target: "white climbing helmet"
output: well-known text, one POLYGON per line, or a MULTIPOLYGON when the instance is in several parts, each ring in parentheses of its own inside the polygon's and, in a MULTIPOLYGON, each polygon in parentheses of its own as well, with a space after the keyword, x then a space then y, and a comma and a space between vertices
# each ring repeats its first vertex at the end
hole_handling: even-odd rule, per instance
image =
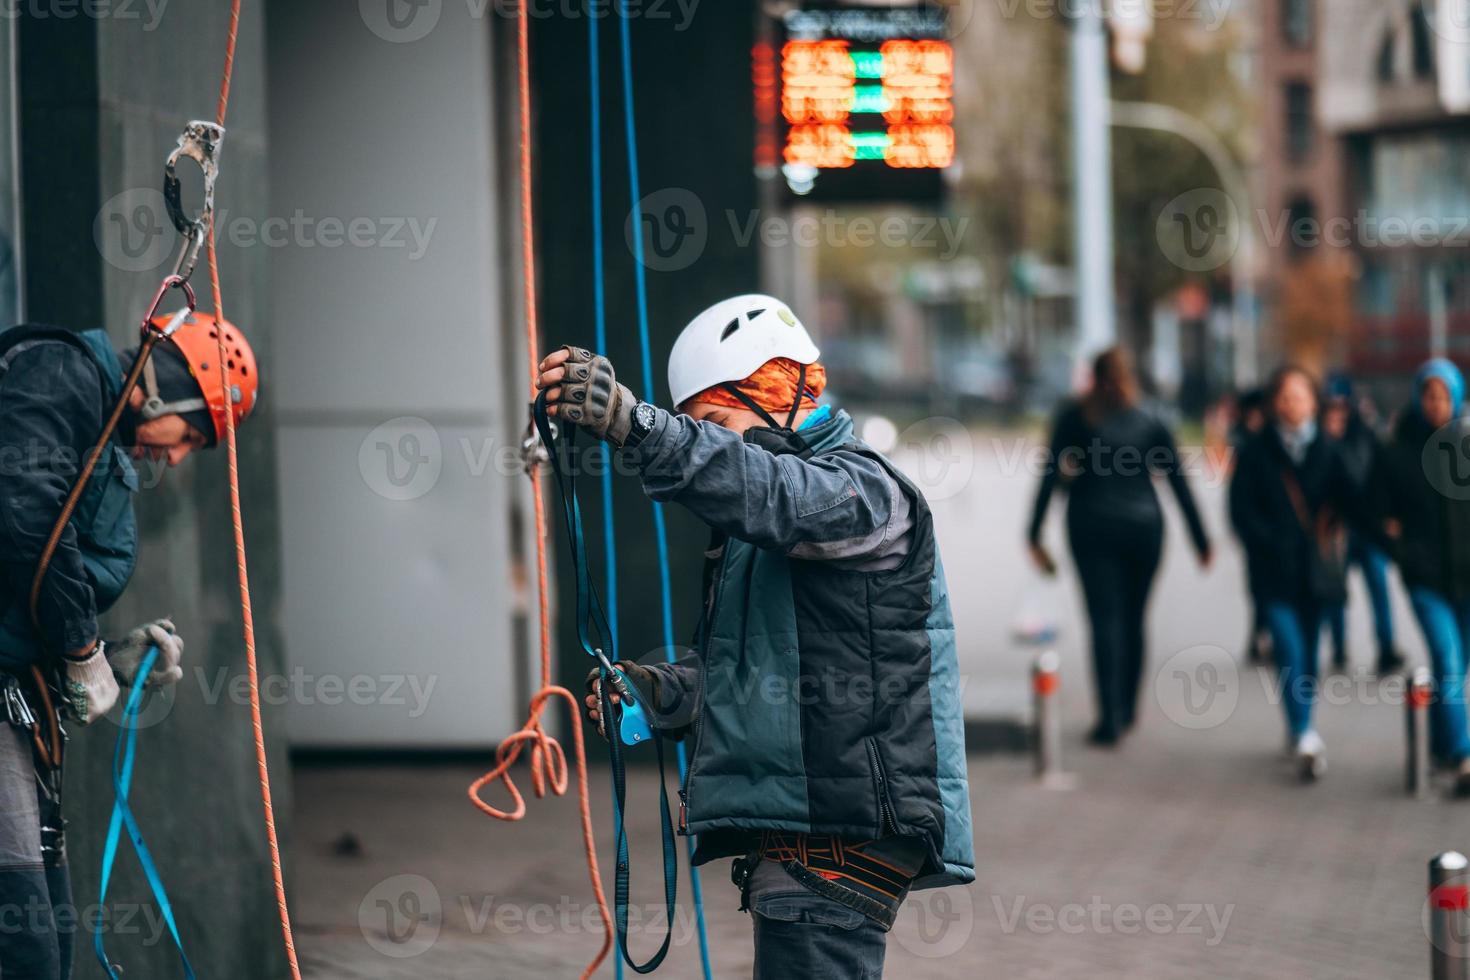
POLYGON ((669 357, 668 380, 674 406, 678 407, 695 394, 720 384, 741 381, 755 373, 766 362, 775 358, 788 358, 798 363, 810 365, 818 360, 819 351, 803 326, 786 304, 770 296, 759 294, 746 294, 723 300, 702 311, 683 330, 675 341, 669 357))

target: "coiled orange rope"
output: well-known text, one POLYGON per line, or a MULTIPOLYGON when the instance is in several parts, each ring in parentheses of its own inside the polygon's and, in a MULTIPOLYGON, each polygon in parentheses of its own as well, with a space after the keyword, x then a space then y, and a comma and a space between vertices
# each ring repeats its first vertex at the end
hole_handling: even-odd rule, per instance
MULTIPOLYGON (((551 683, 550 605, 547 556, 547 532, 540 470, 533 464, 530 469, 533 497, 539 609, 541 689, 531 698, 528 719, 524 727, 503 741, 497 749, 495 767, 472 783, 467 792, 472 803, 481 811, 500 820, 517 821, 527 813, 524 799, 508 773, 520 756, 523 746, 529 743, 533 792, 540 799, 549 789, 556 795, 564 795, 568 787, 567 761, 563 747, 543 729, 542 713, 552 697, 564 698, 569 707, 573 733, 581 823, 589 876, 604 928, 604 941, 597 955, 581 974, 582 980, 589 979, 613 948, 613 924, 598 868, 592 824, 583 728, 578 700, 569 690, 551 683), (513 809, 505 812, 485 802, 480 795, 485 786, 501 780, 513 802, 513 809)), ((531 142, 528 15, 522 5, 517 36, 520 136, 519 140, 524 302, 526 307, 526 342, 529 374, 533 395, 536 387, 539 341, 536 304, 531 168, 531 142)))
MULTIPOLYGON (((261 710, 261 698, 240 495, 236 431, 233 410, 225 411, 228 479, 240 594, 253 736, 275 894, 290 974, 293 980, 302 980, 294 942, 275 821, 261 710)), ((241 0, 232 0, 226 50, 215 122, 223 127, 227 111, 241 12, 241 0)), ((224 321, 214 230, 212 222, 208 232, 207 255, 214 312, 219 320, 224 321)), ((219 330, 219 364, 223 391, 230 392, 224 330, 219 330)))

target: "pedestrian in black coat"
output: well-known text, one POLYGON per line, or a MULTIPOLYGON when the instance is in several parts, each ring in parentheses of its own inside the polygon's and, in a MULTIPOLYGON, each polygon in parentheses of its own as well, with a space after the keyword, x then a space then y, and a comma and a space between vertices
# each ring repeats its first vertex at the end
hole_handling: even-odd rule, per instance
POLYGON ((1239 456, 1230 489, 1230 516, 1251 564, 1251 581, 1272 636, 1273 648, 1281 678, 1289 741, 1304 778, 1317 778, 1325 769, 1325 748, 1311 721, 1318 681, 1317 649, 1325 612, 1344 598, 1346 585, 1346 517, 1363 512, 1356 489, 1335 443, 1321 435, 1317 424, 1318 398, 1314 379, 1299 367, 1278 369, 1267 388, 1270 424, 1246 444, 1239 456))
POLYGON ((1145 658, 1145 615, 1148 598, 1161 556, 1164 526, 1161 508, 1152 480, 1158 475, 1167 478, 1181 507, 1201 566, 1210 564, 1211 544, 1182 471, 1172 434, 1162 422, 1137 406, 1137 386, 1128 357, 1120 348, 1102 352, 1094 363, 1092 389, 1081 399, 1063 407, 1054 424, 1048 468, 1038 489, 1028 539, 1033 561, 1047 574, 1054 572, 1054 563, 1041 542, 1041 531, 1052 492, 1060 486, 1068 491, 1067 525, 1070 546, 1082 583, 1092 629, 1094 676, 1098 721, 1089 739, 1096 745, 1112 746, 1133 726, 1145 658))

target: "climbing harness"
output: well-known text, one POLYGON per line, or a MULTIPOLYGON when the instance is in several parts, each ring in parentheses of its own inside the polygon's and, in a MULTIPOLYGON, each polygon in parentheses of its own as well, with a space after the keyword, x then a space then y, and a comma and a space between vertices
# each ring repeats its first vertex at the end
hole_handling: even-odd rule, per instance
POLYGON ((570 457, 575 447, 575 427, 568 427, 560 441, 551 434, 545 392, 540 393, 533 405, 533 417, 542 442, 550 448, 550 467, 560 495, 576 583, 576 621, 579 644, 601 667, 601 716, 607 732, 617 815, 615 896, 614 911, 618 944, 624 961, 638 974, 650 973, 662 963, 671 944, 676 908, 678 864, 674 827, 669 804, 662 736, 648 724, 647 710, 624 673, 617 668, 615 642, 589 571, 580 507, 571 466, 563 463, 563 453, 570 457), (659 774, 665 913, 667 928, 660 948, 646 961, 638 964, 628 949, 627 938, 630 867, 626 828, 621 816, 626 810, 626 775, 622 747, 650 742, 654 744, 659 774), (611 701, 615 693, 620 702, 611 701))
POLYGON ((176 948, 187 980, 194 980, 195 973, 185 952, 169 899, 156 866, 129 803, 129 795, 136 756, 137 722, 146 694, 145 681, 159 655, 157 648, 152 647, 142 661, 124 707, 112 765, 112 777, 115 799, 102 857, 97 918, 94 934, 94 952, 110 980, 121 980, 122 970, 111 962, 104 945, 106 900, 122 830, 126 827, 128 835, 176 948))

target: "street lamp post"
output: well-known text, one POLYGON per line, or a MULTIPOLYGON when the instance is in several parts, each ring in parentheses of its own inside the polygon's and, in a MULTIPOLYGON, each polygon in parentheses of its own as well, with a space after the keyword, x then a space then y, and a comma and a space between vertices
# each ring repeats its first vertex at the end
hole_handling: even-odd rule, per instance
POLYGON ((1107 33, 1104 25, 1101 2, 1085 1, 1073 5, 1070 43, 1072 156, 1073 182, 1075 297, 1078 333, 1077 350, 1079 362, 1116 342, 1113 281, 1112 167, 1108 112, 1109 90, 1107 33))

